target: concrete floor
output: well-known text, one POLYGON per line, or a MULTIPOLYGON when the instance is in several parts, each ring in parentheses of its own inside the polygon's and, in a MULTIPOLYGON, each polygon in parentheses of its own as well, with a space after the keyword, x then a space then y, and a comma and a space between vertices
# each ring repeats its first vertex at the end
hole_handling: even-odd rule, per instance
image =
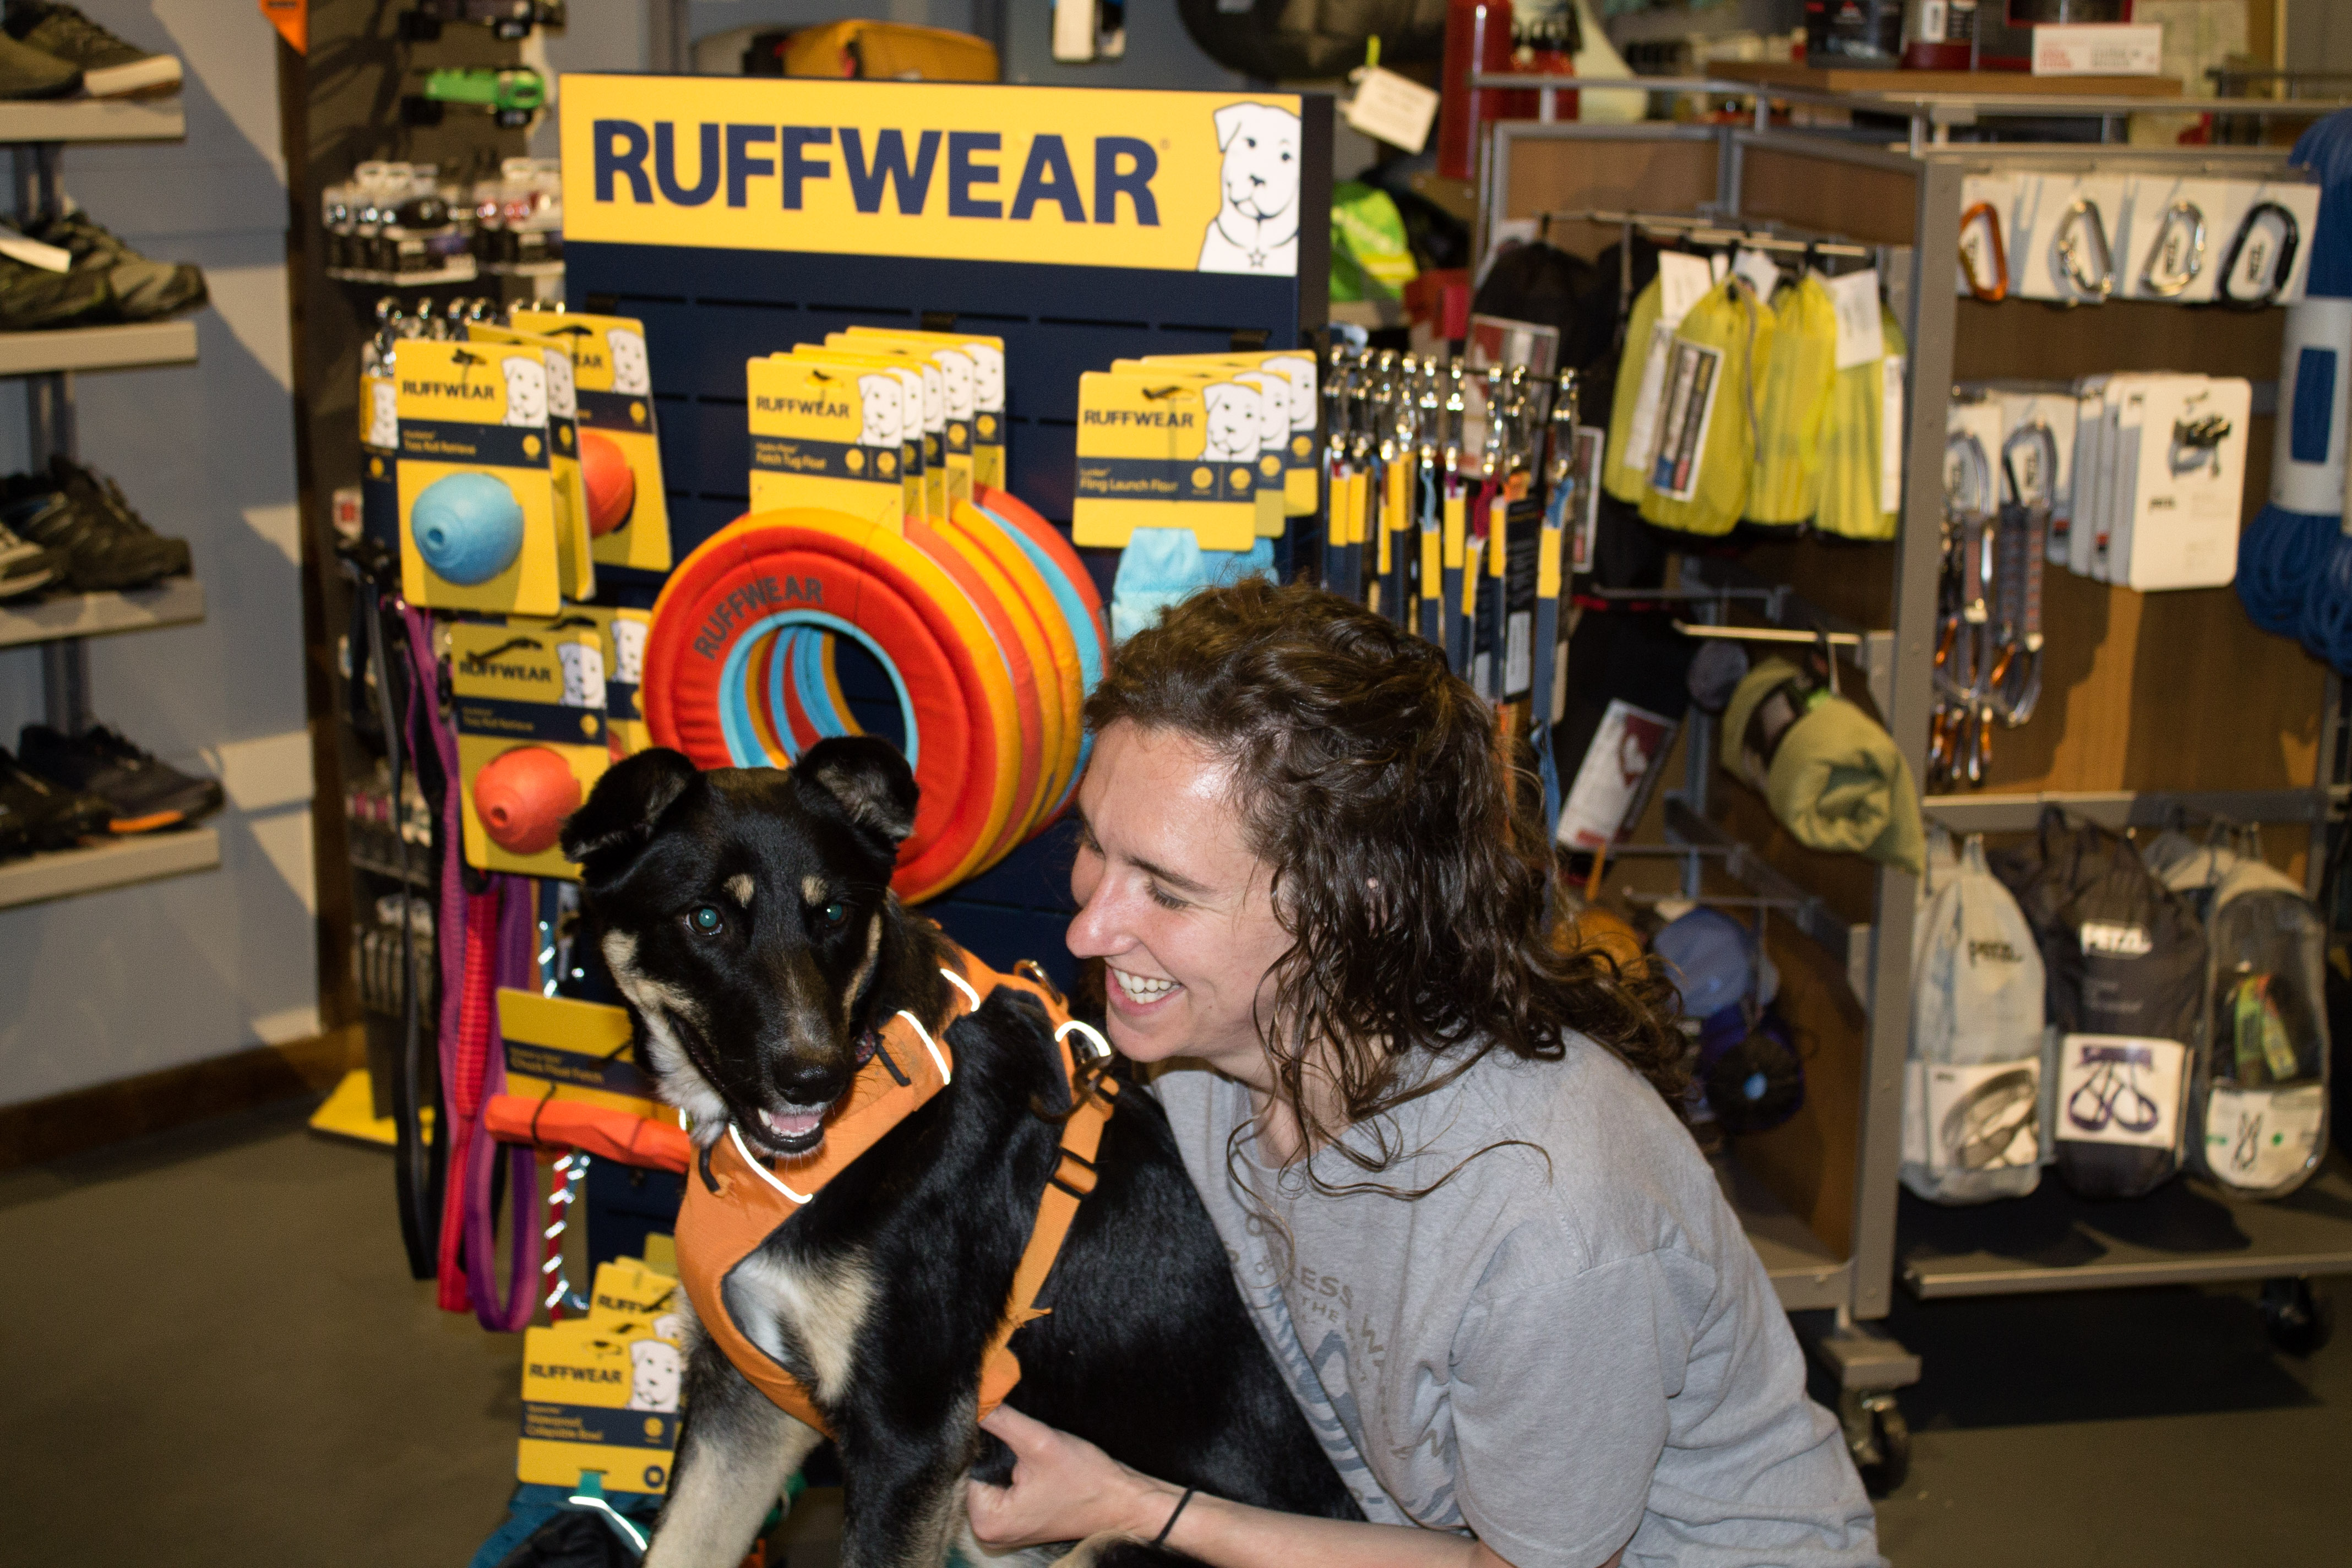
MULTIPOLYGON (((16 1259, 15 1327, 0 1337, 0 1466, 10 1503, 0 1563, 157 1563, 200 1568, 322 1563, 459 1568, 502 1516, 515 1457, 520 1342, 435 1310, 431 1286, 407 1279, 397 1236, 388 1156, 312 1137, 298 1105, 259 1112, 0 1179, 0 1257, 16 1259)), ((2248 1290, 2156 1290, 1900 1307, 1890 1327, 1926 1359, 1927 1381, 1902 1397, 1916 1433, 1912 1479, 1880 1510, 1884 1549, 1903 1568, 2041 1563, 2074 1565, 2343 1562, 2352 1533, 2352 1332, 2305 1363, 2269 1351, 2248 1290)), ((817 1568, 832 1555, 819 1540, 787 1552, 793 1568, 817 1568)), ((823 1537, 821 1496, 793 1521, 793 1535, 823 1537)))

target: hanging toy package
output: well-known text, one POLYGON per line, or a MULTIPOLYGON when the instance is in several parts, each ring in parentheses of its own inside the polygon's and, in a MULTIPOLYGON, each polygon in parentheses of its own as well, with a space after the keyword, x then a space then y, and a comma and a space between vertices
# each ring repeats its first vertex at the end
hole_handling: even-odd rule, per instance
POLYGON ((2257 846, 2246 854, 2221 846, 2198 847, 2176 831, 2148 847, 2149 865, 2168 887, 2202 903, 2209 942, 2207 1040, 2192 1090, 2190 1149, 2195 1169, 2235 1195, 2273 1199, 2295 1191, 2316 1172, 2326 1148, 2330 1047, 2325 997, 2326 924, 2301 887, 2263 861, 2257 846))
POLYGON ((2053 806, 2032 841, 1990 858, 1994 872, 2016 897, 2043 954, 2049 1027, 2058 1035, 2053 1116, 2056 1163, 2072 1190, 2086 1198, 2137 1197, 2170 1180, 2180 1170, 2204 1001, 2208 943, 2189 904, 2158 880, 2127 839, 2093 824, 2071 824, 2053 806))
POLYGON ((1936 828, 1915 931, 1910 1055, 1906 1069, 1901 1180, 1911 1192, 1937 1203, 1967 1204, 2029 1194, 2035 1189, 2050 1140, 2044 1093, 2045 970, 2033 934, 2016 901, 1988 868, 1981 836, 1971 836, 1957 857, 1941 827, 1936 828))

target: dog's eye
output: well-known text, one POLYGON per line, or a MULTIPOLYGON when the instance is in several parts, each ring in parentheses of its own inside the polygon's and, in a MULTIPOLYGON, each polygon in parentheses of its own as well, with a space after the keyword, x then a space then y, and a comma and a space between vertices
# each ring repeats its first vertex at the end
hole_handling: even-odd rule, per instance
POLYGON ((819 917, 826 926, 837 928, 845 923, 849 916, 849 911, 845 903, 836 900, 825 904, 819 911, 819 917))
POLYGON ((709 937, 719 934, 725 928, 725 920, 718 907, 707 904, 694 909, 688 917, 688 927, 698 935, 709 937))

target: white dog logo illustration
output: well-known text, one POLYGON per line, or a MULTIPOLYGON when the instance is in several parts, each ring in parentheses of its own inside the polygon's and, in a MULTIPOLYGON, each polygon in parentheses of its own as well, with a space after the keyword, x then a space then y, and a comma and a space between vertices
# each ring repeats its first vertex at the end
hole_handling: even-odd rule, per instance
POLYGON ((638 621, 615 619, 612 627, 617 667, 614 679, 623 685, 633 687, 641 685, 644 655, 649 627, 638 621))
POLYGON ((634 1340, 629 1346, 633 1368, 632 1388, 626 1409, 670 1413, 677 1412, 682 1380, 682 1361, 677 1347, 659 1338, 634 1340))
POLYGON ((1294 112, 1274 106, 1244 102, 1225 107, 1213 115, 1222 153, 1221 208, 1206 230, 1197 266, 1199 271, 1296 276, 1297 262, 1300 121, 1294 112))
POLYGON ((509 426, 545 427, 548 415, 548 396, 545 367, 527 358, 506 358, 501 363, 507 385, 506 409, 503 423, 509 426))
POLYGON ((933 355, 943 378, 946 417, 952 421, 970 421, 975 410, 975 377, 972 361, 962 352, 943 350, 933 355))
POLYGON ((546 373, 548 406, 551 416, 570 421, 577 418, 576 386, 572 362, 568 354, 561 351, 549 350, 541 353, 546 373))
POLYGON ((974 406, 980 411, 1002 412, 1004 405, 1004 366, 1003 352, 991 345, 971 342, 961 350, 971 360, 974 368, 973 389, 974 406))
POLYGON ((645 340, 640 333, 614 327, 607 331, 608 346, 614 371, 614 390, 618 393, 640 395, 650 395, 649 362, 645 340))
POLYGON ((926 363, 919 367, 922 390, 921 402, 923 426, 925 429, 936 433, 942 432, 948 416, 944 378, 937 365, 926 363))
POLYGON ((1293 431, 1312 432, 1317 421, 1317 362, 1311 357, 1301 354, 1268 358, 1261 362, 1261 370, 1283 374, 1289 378, 1292 387, 1289 401, 1291 425, 1293 431))
POLYGON ((380 448, 391 449, 398 447, 397 392, 395 381, 387 379, 370 381, 370 422, 364 444, 380 448))
POLYGON ((1266 452, 1279 454, 1286 448, 1291 426, 1290 400, 1290 382, 1281 374, 1258 371, 1239 374, 1234 379, 1257 388, 1260 398, 1259 433, 1262 448, 1266 452))
POLYGON ((901 388, 894 375, 877 373, 857 377, 863 415, 863 429, 859 442, 865 446, 896 447, 902 442, 903 421, 901 388))
POLYGON ((1203 456, 1207 460, 1250 462, 1257 457, 1261 448, 1259 420, 1262 398, 1248 386, 1232 384, 1217 384, 1206 387, 1203 394, 1207 407, 1207 442, 1203 456))
POLYGON ((562 672, 562 706, 602 711, 606 706, 605 674, 601 647, 583 644, 561 643, 556 649, 562 672))

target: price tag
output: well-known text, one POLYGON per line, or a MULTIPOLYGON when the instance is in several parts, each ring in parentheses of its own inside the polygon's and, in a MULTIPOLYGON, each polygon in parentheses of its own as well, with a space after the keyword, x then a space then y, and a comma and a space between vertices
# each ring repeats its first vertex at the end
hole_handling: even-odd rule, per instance
POLYGON ((1759 298, 1769 303, 1781 279, 1778 266, 1761 250, 1742 248, 1731 268, 1753 288, 1759 298))
POLYGON ((1663 251, 1658 255, 1660 296, 1659 325, 1670 331, 1677 327, 1694 306, 1710 290, 1716 279, 1706 258, 1677 252, 1663 251))
POLYGON ((1371 137, 1416 154, 1423 150, 1440 103, 1440 94, 1395 72, 1375 68, 1368 73, 1344 112, 1349 125, 1371 137))
POLYGON ((1883 359, 1885 347, 1878 276, 1875 268, 1826 279, 1835 315, 1835 366, 1842 371, 1883 359))
POLYGON ((1881 512, 1899 511, 1902 496, 1902 469, 1907 437, 1905 416, 1904 356, 1889 355, 1883 362, 1880 455, 1879 500, 1881 512))

